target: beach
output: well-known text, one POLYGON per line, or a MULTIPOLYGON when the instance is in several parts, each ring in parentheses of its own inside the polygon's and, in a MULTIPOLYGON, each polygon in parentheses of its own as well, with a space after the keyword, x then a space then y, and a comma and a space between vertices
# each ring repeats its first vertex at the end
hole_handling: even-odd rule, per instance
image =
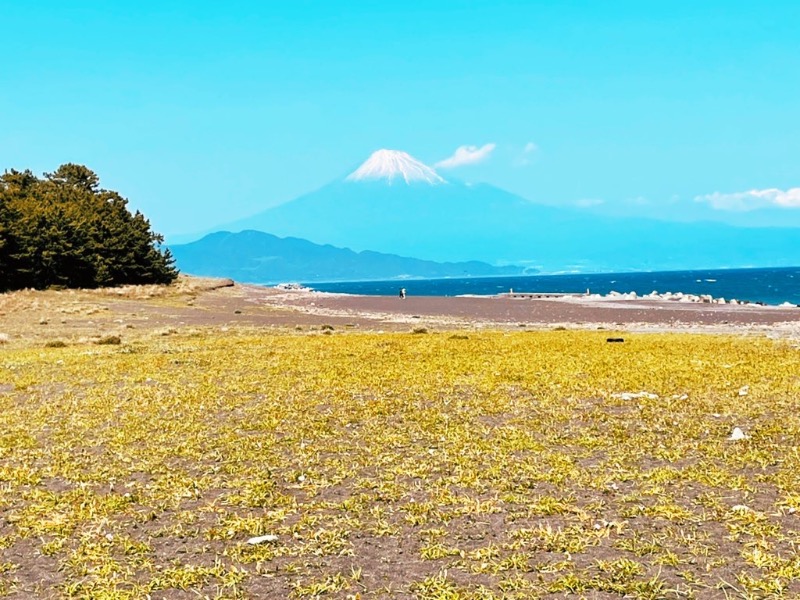
MULTIPOLYGON (((515 298, 502 295, 488 297, 406 297, 339 295, 308 292, 288 292, 263 299, 270 305, 295 308, 299 314, 361 320, 367 323, 391 325, 426 322, 446 327, 488 327, 505 328, 522 326, 536 328, 567 326, 578 328, 616 327, 637 331, 654 330, 728 332, 782 332, 788 335, 800 334, 800 309, 793 307, 779 307, 752 305, 724 305, 643 299, 598 299, 569 296, 558 298, 515 298)), ((255 289, 247 293, 257 294, 255 289)))
POLYGON ((157 286, 137 286, 94 290, 22 291, 0 296, 0 311, 3 319, 0 331, 10 342, 35 343, 61 337, 76 341, 110 334, 130 339, 154 332, 185 328, 225 327, 314 330, 326 324, 338 329, 357 329, 365 331, 404 331, 421 327, 432 329, 547 329, 559 327, 574 329, 604 329, 637 332, 694 332, 766 335, 773 337, 800 338, 800 308, 751 305, 725 305, 642 298, 628 299, 571 296, 543 299, 517 298, 503 295, 490 297, 365 296, 282 289, 203 278, 184 277, 175 285, 165 288, 157 286))

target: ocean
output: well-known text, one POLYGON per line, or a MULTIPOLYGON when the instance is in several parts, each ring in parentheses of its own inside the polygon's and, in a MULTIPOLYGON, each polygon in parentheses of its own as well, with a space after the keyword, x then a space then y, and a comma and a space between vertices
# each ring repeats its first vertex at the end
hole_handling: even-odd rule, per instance
POLYGON ((374 281, 319 283, 307 284, 311 288, 319 291, 368 295, 396 295, 401 287, 405 288, 408 295, 431 296, 490 295, 507 292, 512 289, 516 292, 549 292, 582 293, 588 290, 592 293, 607 294, 612 291, 623 293, 632 292, 643 295, 654 291, 695 294, 709 294, 716 298, 734 299, 776 305, 786 302, 800 305, 800 267, 785 268, 724 269, 683 271, 544 275, 501 277, 374 281))

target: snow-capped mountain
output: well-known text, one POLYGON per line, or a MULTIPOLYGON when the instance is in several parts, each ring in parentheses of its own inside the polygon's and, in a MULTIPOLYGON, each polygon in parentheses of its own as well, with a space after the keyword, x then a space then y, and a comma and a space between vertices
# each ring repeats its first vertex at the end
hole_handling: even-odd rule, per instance
POLYGON ((356 170, 348 176, 345 181, 352 182, 357 182, 375 180, 384 180, 391 184, 396 180, 404 180, 406 184, 419 183, 425 183, 435 185, 448 183, 435 170, 403 151, 382 149, 375 152, 356 170))
POLYGON ((683 223, 603 216, 579 209, 561 208, 533 203, 521 197, 486 184, 469 185, 455 181, 446 182, 436 171, 402 151, 379 150, 350 175, 294 200, 216 229, 231 231, 256 230, 282 237, 294 237, 357 251, 372 251, 442 262, 482 261, 495 265, 526 265, 548 271, 678 270, 693 268, 718 268, 744 266, 788 266, 800 264, 800 247, 797 228, 740 228, 709 222, 683 223))

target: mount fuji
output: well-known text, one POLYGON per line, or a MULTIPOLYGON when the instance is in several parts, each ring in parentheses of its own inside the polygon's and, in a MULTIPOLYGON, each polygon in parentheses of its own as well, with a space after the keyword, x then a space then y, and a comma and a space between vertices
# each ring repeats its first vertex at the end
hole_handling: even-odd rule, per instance
POLYGON ((382 180, 391 185, 396 180, 402 179, 406 184, 417 183, 424 183, 432 185, 446 184, 447 182, 432 168, 415 159, 406 152, 382 149, 375 152, 355 171, 346 177, 345 182, 360 182, 382 180))
POLYGON ((282 237, 293 237, 359 251, 374 251, 428 260, 454 262, 481 261, 494 265, 519 265, 547 271, 595 271, 658 270, 760 266, 790 266, 800 263, 800 230, 788 228, 741 228, 710 222, 687 223, 599 216, 579 209, 567 209, 537 204, 488 184, 469 184, 446 178, 404 151, 378 150, 350 174, 315 191, 246 219, 217 228, 229 231, 257 230, 282 237))
POLYGON ((432 168, 402 151, 378 150, 350 174, 317 190, 248 218, 225 226, 228 231, 259 230, 283 237, 298 237, 317 243, 351 248, 358 251, 371 250, 439 261, 485 260, 494 264, 510 264, 520 257, 537 254, 530 249, 532 230, 528 229, 531 220, 564 218, 564 214, 556 209, 533 204, 515 195, 485 184, 472 185, 445 179, 432 168), (512 252, 507 242, 513 239, 521 250, 512 252))

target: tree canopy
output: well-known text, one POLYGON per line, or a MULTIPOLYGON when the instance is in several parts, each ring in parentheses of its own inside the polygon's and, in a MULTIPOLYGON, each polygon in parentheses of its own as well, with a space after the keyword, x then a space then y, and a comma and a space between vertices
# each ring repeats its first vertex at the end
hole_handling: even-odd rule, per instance
POLYGON ((117 192, 100 188, 98 176, 86 166, 65 163, 55 171, 38 178, 30 171, 7 170, 0 178, 0 291, 31 287, 39 289, 55 286, 90 288, 126 284, 169 283, 178 275, 170 251, 161 247, 164 237, 153 232, 147 219, 138 211, 132 214, 127 207, 128 201, 117 192))

